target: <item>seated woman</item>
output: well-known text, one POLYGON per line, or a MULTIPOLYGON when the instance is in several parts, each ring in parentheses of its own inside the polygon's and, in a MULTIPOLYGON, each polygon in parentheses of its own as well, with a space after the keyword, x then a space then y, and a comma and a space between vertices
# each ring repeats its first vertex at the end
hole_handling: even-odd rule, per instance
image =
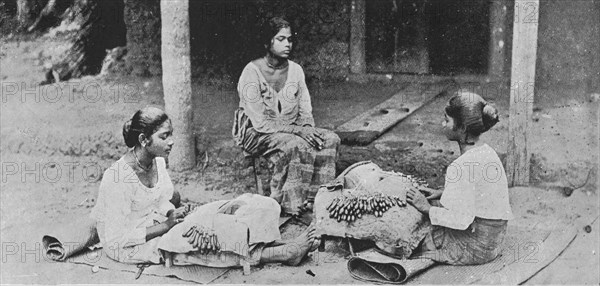
POLYGON ((272 175, 270 183, 271 197, 280 203, 285 213, 295 215, 314 199, 318 186, 334 179, 336 158, 340 140, 336 134, 328 130, 316 128, 312 114, 311 98, 305 80, 305 76, 301 66, 288 59, 292 50, 293 34, 289 23, 281 18, 275 17, 270 20, 262 32, 262 42, 266 51, 264 56, 248 63, 241 74, 238 85, 238 92, 240 100, 233 129, 233 135, 237 142, 249 156, 263 156, 268 159, 272 175))
MULTIPOLYGON (((164 262, 163 252, 159 246, 164 235, 175 229, 178 224, 183 221, 189 209, 185 207, 175 208, 174 202, 178 197, 167 171, 166 160, 173 146, 172 135, 173 131, 169 117, 159 108, 148 107, 136 112, 133 116, 123 127, 123 135, 127 146, 131 148, 128 152, 105 171, 101 183, 97 203, 90 216, 97 221, 97 229, 104 253, 114 260, 126 263, 152 263, 156 264, 164 262)), ((315 250, 317 241, 314 234, 314 228, 309 227, 303 234, 291 241, 282 242, 271 240, 252 240, 252 251, 249 255, 255 258, 254 263, 280 262, 295 265, 310 251, 315 250), (291 245, 294 251, 286 251, 291 245)), ((260 197, 264 200, 271 200, 263 204, 272 211, 263 213, 270 214, 270 221, 279 221, 279 205, 270 198, 260 197)), ((211 212, 232 213, 232 206, 225 201, 211 212)), ((243 233, 262 237, 256 233, 268 228, 264 226, 255 227, 249 222, 250 227, 243 233)), ((221 254, 205 254, 202 260, 197 259, 198 264, 205 263, 211 266, 210 258, 221 254)), ((212 215, 202 206, 189 216, 197 219, 201 210, 205 216, 212 215)), ((240 259, 229 259, 225 266, 239 266, 240 259)), ((277 225, 268 229, 278 232, 269 237, 280 238, 277 225)), ((194 251, 190 247, 190 255, 200 254, 197 246, 194 251)), ((183 240, 181 233, 187 231, 180 228, 176 236, 183 240)), ((240 242, 248 241, 247 237, 241 237, 240 242)), ((194 224, 186 219, 185 223, 194 224)))
POLYGON ((406 200, 421 212, 429 216, 432 226, 430 235, 425 238, 422 244, 423 257, 427 257, 440 262, 456 265, 482 264, 495 259, 499 253, 499 247, 505 235, 507 223, 513 216, 509 202, 507 178, 501 162, 494 149, 478 139, 481 134, 487 131, 498 122, 497 110, 476 94, 460 91, 451 99, 445 109, 444 133, 448 140, 458 142, 461 154, 447 169, 444 190, 436 190, 425 188, 418 190, 409 190, 406 200), (428 200, 441 199, 430 203, 428 200), (427 198, 420 191, 427 193, 427 198))

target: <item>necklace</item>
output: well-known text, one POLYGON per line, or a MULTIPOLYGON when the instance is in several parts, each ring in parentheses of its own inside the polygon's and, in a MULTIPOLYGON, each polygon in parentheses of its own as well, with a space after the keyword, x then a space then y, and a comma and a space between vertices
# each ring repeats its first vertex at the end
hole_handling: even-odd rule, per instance
POLYGON ((152 162, 150 166, 151 167, 144 167, 139 160, 135 152, 135 148, 133 148, 131 152, 132 152, 136 161, 137 166, 143 170, 147 172, 151 170, 152 166, 152 162))
POLYGON ((277 66, 272 65, 269 61, 267 57, 265 55, 265 58, 264 58, 267 65, 269 67, 276 70, 285 68, 286 66, 287 68, 288 62, 286 61, 284 61, 281 65, 277 66))

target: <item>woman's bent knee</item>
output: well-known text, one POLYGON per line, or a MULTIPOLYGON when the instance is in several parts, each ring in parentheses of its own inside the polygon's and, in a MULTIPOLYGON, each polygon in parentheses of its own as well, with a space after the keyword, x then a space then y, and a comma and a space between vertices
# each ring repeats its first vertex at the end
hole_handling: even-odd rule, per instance
POLYGON ((330 130, 318 128, 319 132, 323 135, 326 147, 327 146, 336 147, 340 145, 341 144, 341 140, 339 136, 334 132, 330 130))
POLYGON ((326 136, 326 141, 332 146, 338 146, 341 144, 341 140, 339 136, 335 133, 330 131, 326 136))

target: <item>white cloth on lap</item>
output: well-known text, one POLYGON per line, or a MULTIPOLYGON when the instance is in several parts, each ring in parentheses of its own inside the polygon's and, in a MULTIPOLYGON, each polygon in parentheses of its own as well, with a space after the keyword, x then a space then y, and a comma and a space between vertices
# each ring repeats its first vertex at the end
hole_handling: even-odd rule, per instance
POLYGON ((223 200, 214 202, 201 206, 185 218, 183 222, 172 228, 167 234, 163 235, 158 247, 163 250, 176 253, 185 253, 197 250, 188 243, 188 238, 181 236, 194 225, 206 227, 213 230, 217 237, 221 246, 221 251, 234 253, 242 256, 247 257, 254 246, 260 243, 268 243, 282 238, 278 227, 280 208, 279 204, 271 198, 252 194, 244 194, 233 200, 227 201, 223 200), (234 210, 234 214, 228 214, 230 210, 234 210))

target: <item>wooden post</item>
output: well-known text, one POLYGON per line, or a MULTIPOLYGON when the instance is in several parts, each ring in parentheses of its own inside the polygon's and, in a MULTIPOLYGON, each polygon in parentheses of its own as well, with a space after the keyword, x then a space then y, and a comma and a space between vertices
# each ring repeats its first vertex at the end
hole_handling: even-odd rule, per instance
POLYGON ((195 147, 192 127, 193 115, 191 81, 190 42, 189 23, 189 0, 160 0, 161 14, 161 40, 162 74, 165 106, 165 110, 171 119, 174 130, 174 146, 169 158, 169 168, 178 171, 194 168, 195 164, 195 147))
POLYGON ((507 58, 506 51, 506 35, 508 16, 508 11, 509 5, 508 0, 490 0, 490 34, 489 51, 488 76, 493 80, 503 81, 505 75, 504 71, 507 58))
POLYGON ((366 74, 365 43, 365 32, 366 0, 351 0, 350 21, 350 45, 349 49, 350 55, 350 72, 357 74, 366 74))
POLYGON ((528 136, 533 106, 538 29, 539 7, 539 0, 531 0, 523 1, 515 0, 515 7, 512 52, 511 85, 509 115, 509 139, 506 168, 508 182, 510 186, 524 186, 529 184, 530 158, 528 147, 528 136), (535 13, 523 13, 519 11, 535 11, 535 13))
POLYGON ((419 9, 419 16, 417 16, 416 21, 417 22, 416 27, 417 37, 415 43, 418 48, 418 64, 417 68, 416 73, 421 74, 427 74, 430 72, 429 68, 430 64, 430 60, 428 50, 428 41, 429 19, 426 18, 425 5, 421 5, 419 9))

